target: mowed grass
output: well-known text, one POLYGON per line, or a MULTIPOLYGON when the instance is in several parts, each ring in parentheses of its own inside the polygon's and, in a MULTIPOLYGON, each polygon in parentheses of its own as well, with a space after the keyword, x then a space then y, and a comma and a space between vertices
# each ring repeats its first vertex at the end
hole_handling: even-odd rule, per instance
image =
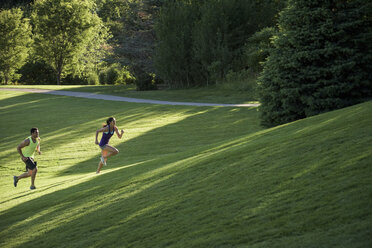
POLYGON ((218 87, 214 86, 189 89, 175 89, 171 90, 165 89, 161 90, 141 91, 136 91, 135 85, 108 85, 92 86, 70 85, 63 85, 59 86, 55 85, 24 85, 20 86, 4 85, 5 86, 0 86, 0 88, 33 88, 53 90, 59 90, 83 92, 88 92, 98 94, 104 94, 136 98, 171 101, 186 102, 224 103, 231 104, 257 103, 257 99, 255 96, 254 92, 250 92, 226 89, 222 90, 218 87))
POLYGON ((0 149, 0 247, 372 247, 372 186, 371 182, 372 142, 372 101, 269 129, 260 128, 257 109, 252 108, 191 107, 124 103, 59 96, 0 91, 1 142, 0 149), (30 179, 21 180, 15 189, 12 184, 12 176, 21 173, 24 168, 15 147, 27 136, 32 125, 40 129, 43 155, 36 157, 39 167, 35 191, 29 191, 30 179), (99 158, 99 149, 94 143, 95 131, 108 116, 115 116, 119 127, 125 130, 123 140, 113 137, 111 143, 121 152, 110 160, 99 176, 95 174, 99 158))

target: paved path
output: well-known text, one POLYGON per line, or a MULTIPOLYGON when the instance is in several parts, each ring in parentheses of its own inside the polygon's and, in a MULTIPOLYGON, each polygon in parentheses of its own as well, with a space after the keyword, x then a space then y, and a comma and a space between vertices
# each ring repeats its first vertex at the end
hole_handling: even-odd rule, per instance
POLYGON ((233 107, 256 107, 260 104, 230 104, 208 103, 184 102, 179 102, 165 101, 155 100, 143 99, 123 97, 110 95, 98 94, 82 92, 65 91, 55 90, 39 89, 17 88, 0 88, 0 90, 13 91, 29 92, 34 93, 39 93, 55 95, 71 96, 76 97, 95 99, 115 101, 119 101, 137 103, 161 104, 162 105, 171 105, 194 106, 212 106, 233 107))

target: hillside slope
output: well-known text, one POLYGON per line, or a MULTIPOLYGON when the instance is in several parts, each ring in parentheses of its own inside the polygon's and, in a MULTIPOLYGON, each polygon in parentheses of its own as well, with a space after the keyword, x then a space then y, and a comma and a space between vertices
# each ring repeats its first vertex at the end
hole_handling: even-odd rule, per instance
MULTIPOLYGON (((56 172, 60 176, 65 176, 71 185, 53 192, 39 190, 37 197, 2 210, 0 214, 0 247, 215 247, 372 247, 372 186, 371 182, 372 170, 372 101, 269 129, 258 129, 247 132, 242 126, 238 126, 239 120, 230 120, 232 129, 224 128, 228 135, 217 138, 206 129, 199 133, 200 144, 185 142, 185 135, 176 122, 159 133, 151 133, 138 144, 133 139, 121 147, 128 159, 135 161, 135 156, 145 158, 141 162, 121 164, 119 157, 112 160, 113 167, 107 167, 102 175, 94 176, 83 166, 56 172), (149 144, 163 146, 162 150, 155 147, 157 156, 150 151, 149 144), (173 135, 171 139, 162 140, 170 131, 173 135)), ((195 124, 203 126, 192 119, 183 127, 190 136, 191 130, 185 128, 195 124)), ((54 187, 53 183, 48 181, 44 187, 54 187)), ((216 110, 215 117, 220 116, 222 110, 216 110)), ((246 112, 250 116, 258 117, 252 112, 246 112)), ((55 98, 59 101, 66 98, 55 98)))

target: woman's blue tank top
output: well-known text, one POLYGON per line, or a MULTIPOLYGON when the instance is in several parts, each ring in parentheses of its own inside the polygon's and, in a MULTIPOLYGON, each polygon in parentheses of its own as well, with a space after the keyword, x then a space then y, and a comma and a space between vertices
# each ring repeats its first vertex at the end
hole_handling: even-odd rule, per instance
POLYGON ((110 127, 108 124, 106 127, 108 126, 108 130, 109 128, 108 132, 103 132, 103 134, 99 144, 100 147, 101 145, 101 147, 109 143, 110 138, 113 136, 114 132, 115 129, 112 130, 112 132, 110 132, 110 127))

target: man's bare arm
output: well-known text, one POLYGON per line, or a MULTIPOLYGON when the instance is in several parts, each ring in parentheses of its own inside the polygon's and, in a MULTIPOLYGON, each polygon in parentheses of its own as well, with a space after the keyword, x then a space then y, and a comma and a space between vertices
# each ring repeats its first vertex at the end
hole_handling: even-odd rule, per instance
POLYGON ((41 151, 40 148, 41 150, 40 145, 40 140, 41 140, 39 137, 39 142, 37 146, 37 150, 39 154, 40 155, 41 155, 41 151))
POLYGON ((29 139, 26 139, 20 143, 17 148, 18 153, 20 154, 23 161, 25 161, 28 159, 25 157, 24 156, 21 149, 29 145, 30 143, 29 139))

